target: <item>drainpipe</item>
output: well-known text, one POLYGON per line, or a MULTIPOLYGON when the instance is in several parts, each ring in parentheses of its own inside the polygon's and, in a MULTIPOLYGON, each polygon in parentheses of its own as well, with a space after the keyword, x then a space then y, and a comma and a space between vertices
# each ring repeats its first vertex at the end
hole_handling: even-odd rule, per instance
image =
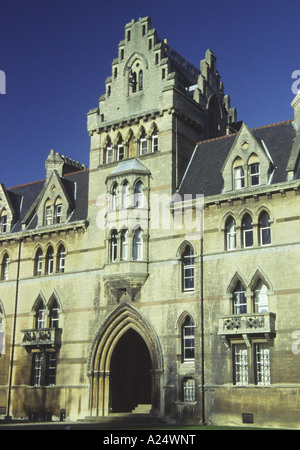
POLYGON ((19 288, 20 265, 21 261, 21 253, 22 239, 20 239, 19 244, 17 266, 16 288, 15 295, 15 304, 14 309, 13 328, 12 338, 11 353, 10 368, 9 377, 9 383, 7 403, 7 407, 6 420, 10 420, 11 419, 10 412, 11 396, 12 384, 12 378, 14 361, 15 339, 16 333, 17 311, 18 304, 19 288))
POLYGON ((205 364, 204 357, 205 359, 204 342, 204 287, 203 276, 204 272, 203 263, 203 221, 202 223, 201 235, 200 242, 200 278, 201 276, 200 285, 200 291, 201 299, 200 297, 201 313, 201 390, 202 412, 202 425, 206 425, 205 410, 205 364))

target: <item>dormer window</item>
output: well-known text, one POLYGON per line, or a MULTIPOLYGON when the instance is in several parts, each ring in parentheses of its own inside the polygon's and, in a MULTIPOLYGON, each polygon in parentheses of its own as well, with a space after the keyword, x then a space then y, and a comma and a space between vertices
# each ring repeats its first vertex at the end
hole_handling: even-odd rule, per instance
POLYGON ((57 224, 62 223, 62 199, 59 197, 56 199, 54 213, 55 211, 55 223, 57 224))
POLYGON ((234 168, 234 188, 237 189, 241 189, 245 187, 245 179, 244 170, 242 166, 238 166, 234 168))
POLYGON ((7 211, 4 209, 2 212, 0 220, 0 232, 1 234, 5 234, 7 231, 7 211))
POLYGON ((53 208, 50 199, 48 199, 45 204, 45 217, 44 222, 46 226, 52 225, 53 223, 53 208))
POLYGON ((249 168, 250 176, 250 186, 256 186, 260 184, 260 164, 258 163, 252 163, 254 164, 250 164, 249 168))

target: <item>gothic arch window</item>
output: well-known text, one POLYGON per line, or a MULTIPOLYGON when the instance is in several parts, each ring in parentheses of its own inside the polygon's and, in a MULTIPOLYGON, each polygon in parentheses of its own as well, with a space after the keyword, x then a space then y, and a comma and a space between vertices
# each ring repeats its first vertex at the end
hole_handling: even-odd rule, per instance
POLYGON ((193 291, 194 289, 194 253, 193 248, 190 244, 186 244, 181 254, 181 260, 182 272, 181 277, 182 291, 184 292, 189 291, 193 291))
POLYGON ((54 268, 54 252, 52 246, 49 246, 49 247, 46 254, 46 274, 49 275, 53 274, 54 268))
POLYGON ((144 192, 143 194, 144 189, 144 185, 142 181, 140 180, 139 180, 135 183, 134 190, 134 207, 138 208, 142 208, 144 205, 144 192))
POLYGON ((117 210, 119 206, 119 199, 118 184, 116 183, 113 184, 111 195, 112 193, 111 200, 111 206, 112 210, 117 210))
POLYGON ((58 328, 59 326, 59 314, 60 308, 58 303, 56 299, 54 298, 51 303, 51 304, 49 308, 49 327, 52 328, 58 328))
POLYGON ((264 283, 262 279, 259 279, 255 287, 254 292, 254 312, 259 313, 267 312, 270 310, 269 309, 268 288, 266 284, 264 283))
POLYGON ((42 275, 43 263, 43 253, 41 248, 38 248, 35 254, 34 263, 34 276, 40 276, 42 275))
POLYGON ((118 235, 117 230, 112 230, 110 238, 110 260, 111 262, 115 262, 117 258, 117 233, 118 235))
POLYGON ((46 307, 42 299, 40 299, 36 306, 35 311, 35 328, 37 329, 41 329, 46 327, 46 307))
POLYGON ((253 153, 250 157, 248 161, 249 180, 250 186, 256 186, 260 184, 260 166, 259 159, 257 155, 253 153))
POLYGON ((44 210, 44 225, 48 226, 53 224, 53 207, 52 203, 50 199, 47 199, 45 203, 44 210))
POLYGON ((61 244, 58 249, 57 256, 57 272, 62 273, 64 273, 65 269, 65 264, 66 252, 65 248, 63 244, 61 244))
POLYGON ((7 217, 7 210, 4 208, 1 213, 0 220, 0 234, 4 234, 8 231, 7 224, 8 226, 7 217))
POLYGON ((143 258, 143 233, 141 229, 139 227, 135 229, 133 237, 133 259, 136 260, 142 260, 143 258))
POLYGON ((128 229, 123 229, 121 233, 121 259, 123 260, 127 260, 128 258, 128 229))
POLYGON ((229 216, 226 221, 225 226, 225 244, 226 250, 232 250, 236 249, 236 223, 233 217, 229 216))
POLYGON ((243 217, 242 222, 242 239, 243 247, 245 248, 252 247, 253 245, 253 234, 252 219, 250 215, 251 214, 246 213, 243 217))
POLYGON ((243 162, 241 158, 237 157, 234 162, 233 165, 233 188, 236 190, 243 189, 245 186, 245 175, 243 166, 243 162))
POLYGON ((148 142, 145 131, 142 132, 139 142, 139 153, 140 155, 144 155, 148 153, 148 142))
POLYGON ((1 280, 8 280, 9 272, 9 263, 10 261, 8 253, 5 252, 2 259, 1 268, 1 280))
POLYGON ((182 350, 181 352, 182 356, 182 360, 183 362, 188 361, 194 361, 195 357, 195 327, 194 322, 191 317, 187 315, 184 320, 181 327, 181 334, 182 350))
POLYGON ((262 211, 259 216, 258 225, 259 223, 259 242, 261 246, 268 245, 272 244, 271 243, 271 233, 270 218, 269 214, 265 211, 262 211))
POLYGON ((55 201, 54 208, 54 215, 55 223, 58 224, 62 223, 62 217, 63 203, 61 197, 57 197, 55 201))
POLYGON ((127 209, 129 205, 129 185, 128 181, 124 181, 121 188, 121 206, 122 208, 127 209))
POLYGON ((247 313, 247 307, 246 290, 244 286, 240 280, 238 280, 235 285, 233 292, 232 298, 233 302, 233 314, 243 314, 247 313))

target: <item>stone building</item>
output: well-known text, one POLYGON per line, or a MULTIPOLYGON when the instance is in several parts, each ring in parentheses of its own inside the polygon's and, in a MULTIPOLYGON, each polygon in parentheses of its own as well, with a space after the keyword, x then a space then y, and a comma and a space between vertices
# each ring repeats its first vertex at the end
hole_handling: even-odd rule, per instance
POLYGON ((251 130, 237 119, 216 67, 216 56, 208 49, 198 69, 160 39, 147 17, 128 23, 98 106, 87 113, 87 126, 91 140, 89 168, 51 150, 46 160, 46 180, 11 188, 0 185, 0 417, 29 420, 77 420, 106 416, 113 412, 143 411, 171 422, 298 427, 299 422, 300 320, 298 316, 300 284, 298 275, 300 222, 299 199, 300 102, 298 93, 293 103, 295 119, 251 130))

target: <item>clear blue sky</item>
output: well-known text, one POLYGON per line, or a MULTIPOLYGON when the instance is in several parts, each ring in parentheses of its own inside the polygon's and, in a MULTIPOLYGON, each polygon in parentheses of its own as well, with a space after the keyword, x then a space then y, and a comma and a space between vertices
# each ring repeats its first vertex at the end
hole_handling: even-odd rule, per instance
POLYGON ((1 160, 0 182, 9 187, 45 178, 44 162, 51 149, 88 165, 89 161, 89 137, 86 130, 86 114, 88 110, 97 106, 99 97, 105 92, 105 78, 111 75, 111 62, 118 54, 118 42, 124 38, 124 26, 134 18, 149 16, 161 39, 168 38, 169 45, 198 67, 208 47, 217 55, 217 66, 225 87, 225 92, 231 96, 231 105, 237 108, 239 120, 245 121, 251 128, 290 119, 294 116, 290 104, 294 96, 291 89, 293 71, 300 70, 300 47, 299 43, 300 17, 300 0, 242 0, 138 0, 0 0, 0 69, 6 73, 6 95, 0 95, 0 138, 1 160))

